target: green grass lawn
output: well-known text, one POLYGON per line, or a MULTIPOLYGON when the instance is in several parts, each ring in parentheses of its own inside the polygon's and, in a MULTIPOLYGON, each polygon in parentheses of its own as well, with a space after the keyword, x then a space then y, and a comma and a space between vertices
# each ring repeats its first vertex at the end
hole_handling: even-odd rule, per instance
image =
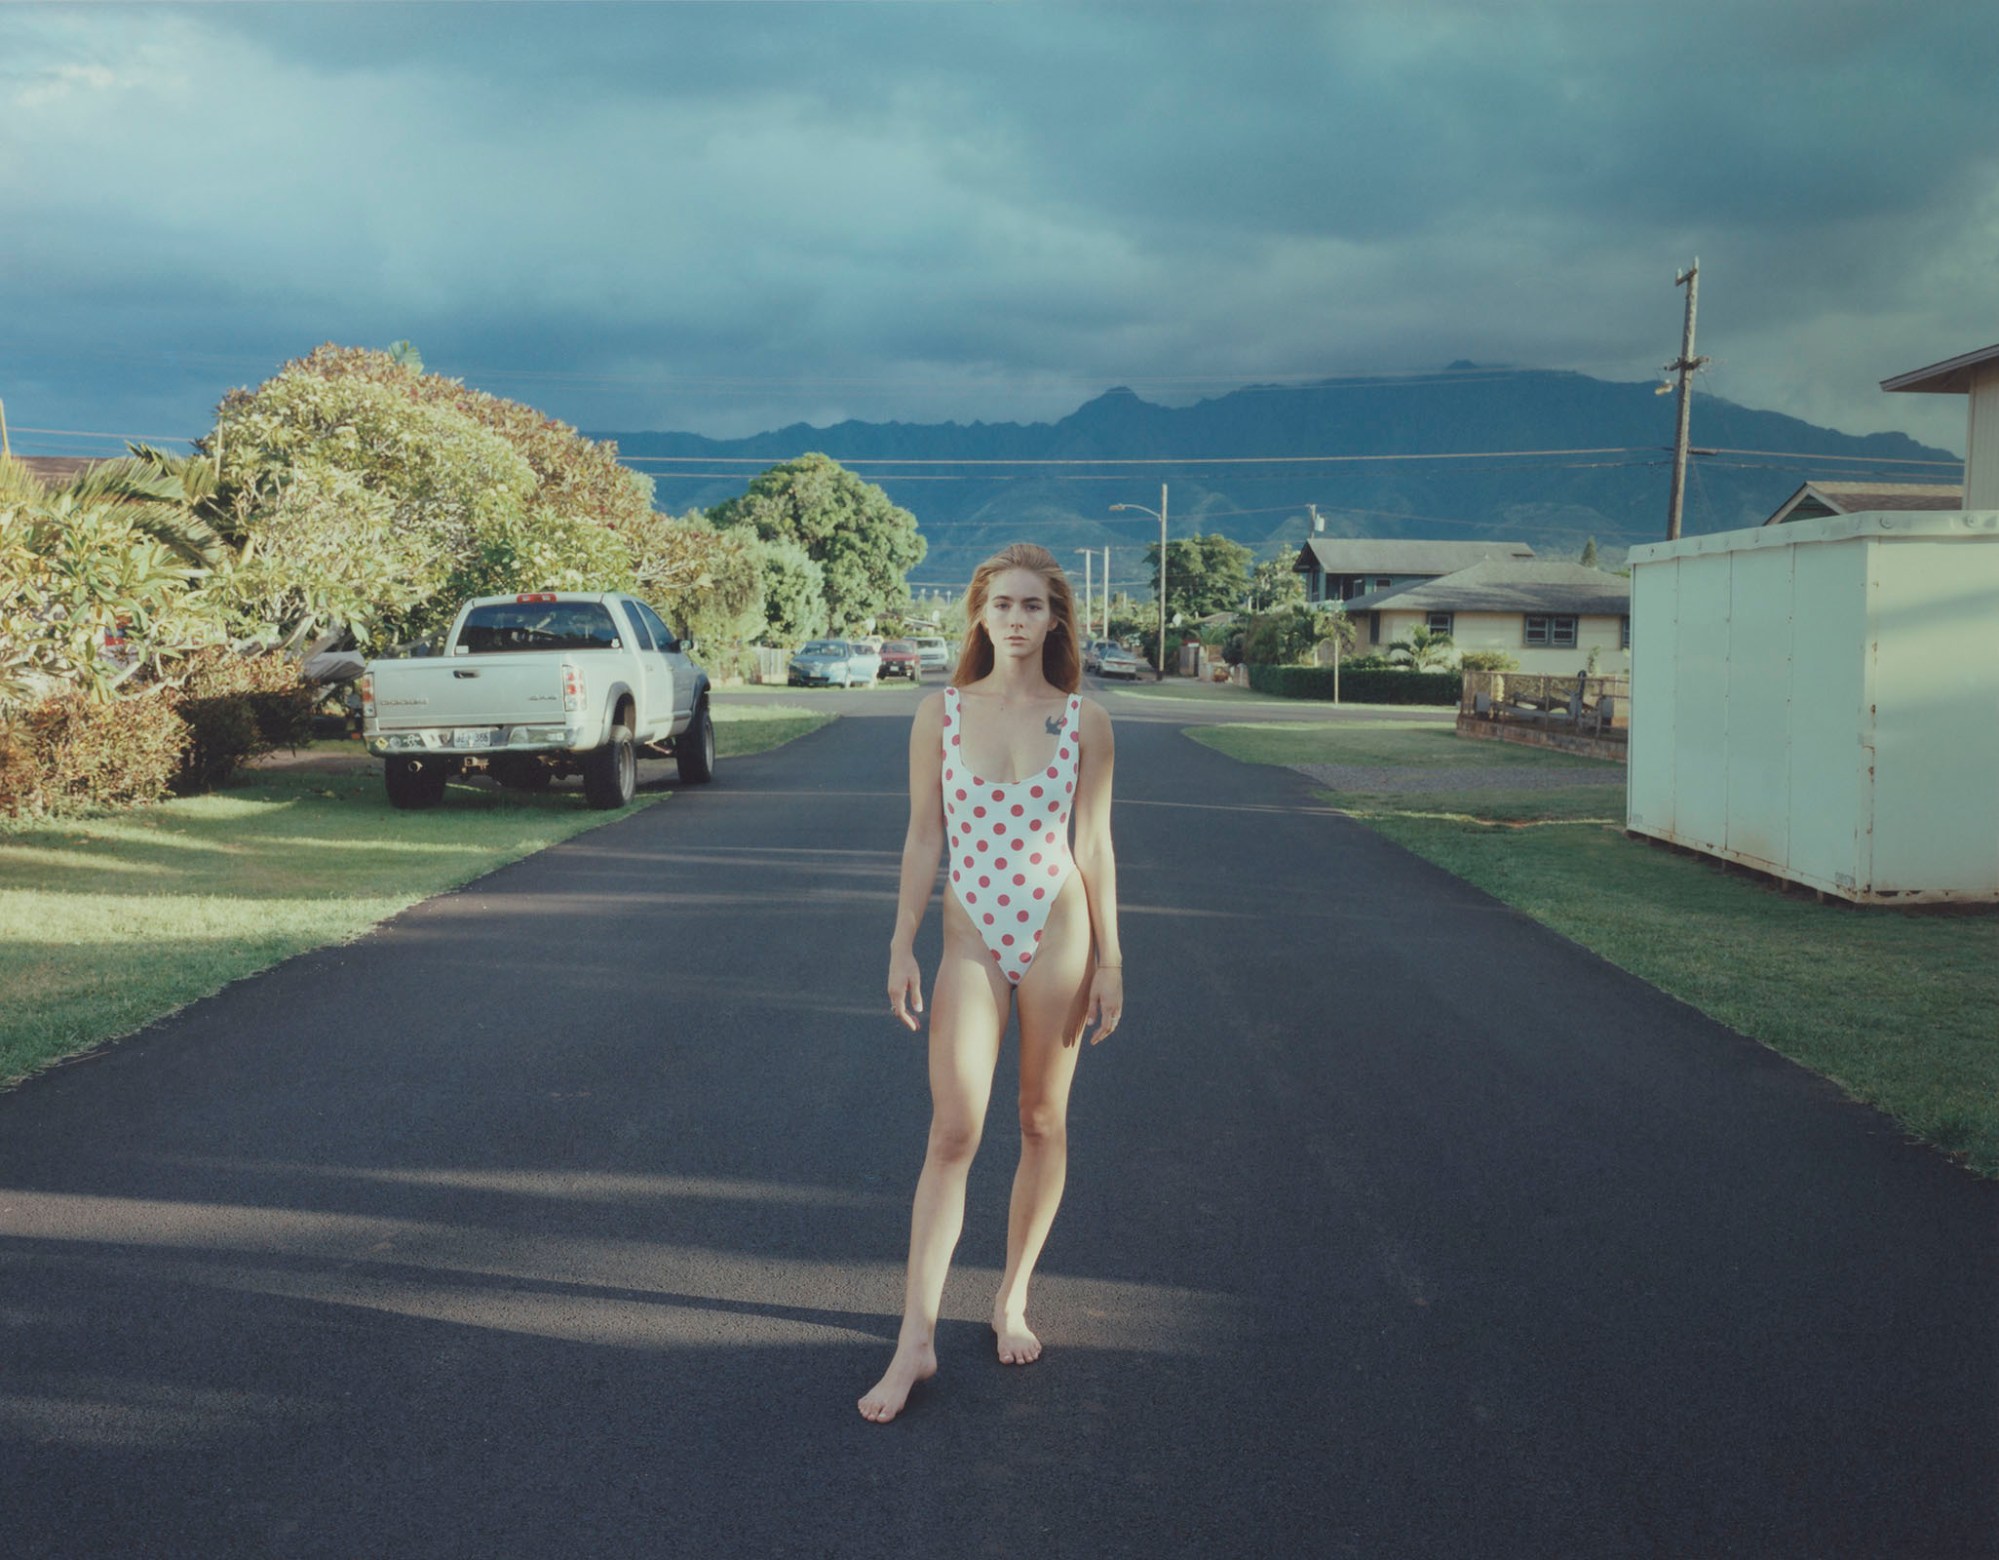
MULTIPOLYGON (((1830 1079, 1984 1175, 1999 1175, 1999 915, 1818 904, 1813 896, 1624 835, 1622 788, 1578 784, 1537 789, 1454 790, 1444 789, 1325 793, 1332 802, 1385 835, 1688 1004, 1830 1079)), ((1597 762, 1438 732, 1412 732, 1384 724, 1290 731, 1245 727, 1193 730, 1194 739, 1246 761, 1493 769, 1600 768, 1597 762)))
MULTIPOLYGON (((439 809, 406 814, 387 805, 378 763, 362 761, 356 743, 326 742, 310 749, 318 767, 252 770, 225 791, 117 813, 56 822, 0 824, 0 1083, 139 1027, 295 953, 352 938, 406 907, 585 830, 630 814, 587 810, 573 782, 539 797, 456 783, 439 809)), ((825 724, 831 715, 770 704, 743 711, 716 704, 717 750, 724 758, 764 750, 825 724)), ((641 794, 637 806, 669 803, 671 791, 641 794)))

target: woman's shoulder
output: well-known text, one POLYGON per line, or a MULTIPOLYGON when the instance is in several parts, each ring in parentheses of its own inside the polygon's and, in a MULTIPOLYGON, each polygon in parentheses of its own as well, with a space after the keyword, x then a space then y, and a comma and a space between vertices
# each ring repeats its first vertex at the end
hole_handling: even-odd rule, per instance
POLYGON ((925 694, 920 701, 915 718, 918 723, 938 724, 941 720, 947 696, 957 690, 948 687, 925 694))
POLYGON ((1079 724, 1085 737, 1107 735, 1111 729, 1111 718, 1104 706, 1095 699, 1078 693, 1075 697, 1079 711, 1079 724))

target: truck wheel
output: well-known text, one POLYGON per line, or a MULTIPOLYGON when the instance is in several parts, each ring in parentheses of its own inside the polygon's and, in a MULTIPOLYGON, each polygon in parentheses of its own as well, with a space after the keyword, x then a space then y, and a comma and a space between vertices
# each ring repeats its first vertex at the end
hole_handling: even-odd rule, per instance
POLYGON ((447 777, 446 769, 440 761, 419 758, 389 757, 384 772, 386 792, 393 807, 406 810, 420 810, 435 806, 443 799, 447 777))
POLYGON ((679 779, 683 784, 703 784, 711 780, 715 751, 714 729, 707 696, 703 696, 698 702, 694 716, 688 729, 674 745, 679 779))
POLYGON ((613 727, 610 740, 604 747, 585 754, 583 758, 583 777, 586 802, 594 810, 615 810, 629 805, 635 793, 636 781, 636 754, 632 729, 622 721, 613 727))

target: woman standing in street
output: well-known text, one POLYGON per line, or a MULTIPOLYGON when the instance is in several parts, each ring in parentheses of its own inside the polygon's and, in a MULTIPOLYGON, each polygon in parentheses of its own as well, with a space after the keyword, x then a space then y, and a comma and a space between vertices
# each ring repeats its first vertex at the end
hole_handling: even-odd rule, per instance
POLYGON ((1089 1026, 1092 1045, 1116 1029, 1124 1006, 1111 829, 1112 725, 1100 705, 1079 696, 1081 665, 1072 594, 1056 559, 1040 546, 1015 543, 980 565, 967 592, 968 627, 951 687, 925 698, 915 718, 909 749, 910 813, 887 977, 891 1014, 916 1031, 925 1008, 913 946, 942 857, 947 865, 942 958, 934 985, 927 1053, 933 1109, 926 1156, 915 1193, 902 1325, 888 1372, 858 1403, 863 1417, 885 1424, 900 1412, 914 1383, 936 1373, 934 1334, 950 1259, 962 1228, 967 1174, 979 1142, 1004 1029, 1012 1012, 1019 1018, 1021 1154, 1011 1196, 1005 1269, 991 1312, 1000 1363, 1026 1366, 1042 1352, 1025 1316, 1030 1279, 1061 1199, 1066 1171, 1066 1109, 1082 1038, 1089 1026))

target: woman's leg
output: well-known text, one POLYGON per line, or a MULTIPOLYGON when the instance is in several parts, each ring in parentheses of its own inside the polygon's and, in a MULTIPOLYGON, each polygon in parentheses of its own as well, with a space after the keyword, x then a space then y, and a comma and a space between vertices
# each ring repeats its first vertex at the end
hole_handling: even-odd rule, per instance
POLYGON ((1050 915, 1032 965, 1017 989, 1021 1043, 1019 1104, 1021 1152, 1010 1204, 1006 1268, 992 1310, 1000 1360, 1007 1364, 1028 1364, 1039 1358, 1042 1346, 1025 1319, 1029 1282, 1060 1202, 1066 1177, 1066 1113, 1086 1015, 1092 958, 1086 894, 1079 877, 1072 874, 1050 915))
POLYGON ((901 1410, 913 1383, 935 1373, 934 1334, 950 1260, 962 1228, 967 1175, 979 1141, 1008 1010, 1007 984, 967 925, 963 938, 947 934, 930 1010, 929 1065, 933 1112, 925 1159, 914 1198, 904 1311, 896 1352, 884 1377, 858 1403, 863 1417, 886 1423, 901 1410))

